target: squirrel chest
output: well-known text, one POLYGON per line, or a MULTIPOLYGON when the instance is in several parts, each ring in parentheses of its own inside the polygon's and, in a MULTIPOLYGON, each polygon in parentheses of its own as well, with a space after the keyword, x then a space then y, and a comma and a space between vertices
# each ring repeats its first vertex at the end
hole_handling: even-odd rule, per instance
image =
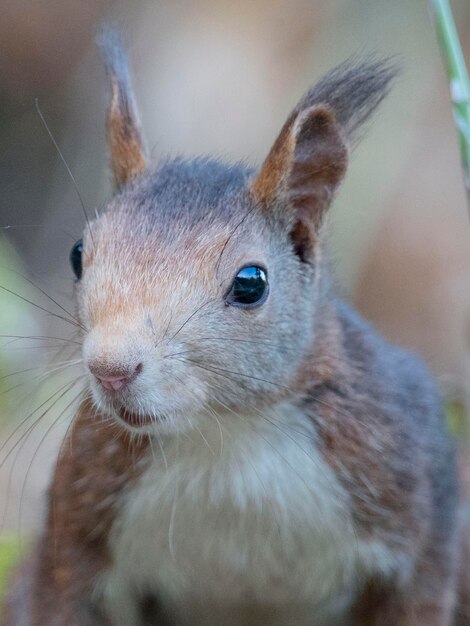
POLYGON ((312 610, 327 623, 339 624, 342 615, 349 607, 363 572, 388 568, 382 548, 361 540, 354 531, 348 497, 332 471, 323 459, 316 444, 314 425, 297 409, 284 406, 261 417, 233 415, 203 423, 198 430, 153 441, 153 456, 139 481, 122 499, 110 541, 113 564, 100 583, 108 609, 118 625, 138 623, 138 599, 151 594, 168 607, 170 613, 178 607, 177 623, 185 623, 185 610, 189 610, 193 624, 195 611, 201 610, 201 623, 208 619, 203 607, 211 606, 210 614, 229 606, 234 620, 234 607, 268 607, 280 621, 290 618, 289 607, 295 607, 295 623, 303 623, 302 610, 311 621, 312 610))

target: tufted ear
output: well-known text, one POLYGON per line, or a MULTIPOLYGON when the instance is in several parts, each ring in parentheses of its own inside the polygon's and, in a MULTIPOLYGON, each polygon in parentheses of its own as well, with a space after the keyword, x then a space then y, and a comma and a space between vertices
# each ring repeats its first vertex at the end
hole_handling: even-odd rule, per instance
POLYGON ((290 221, 293 225, 291 235, 296 253, 306 262, 311 255, 317 232, 335 193, 344 176, 347 168, 349 147, 357 138, 359 129, 376 108, 386 94, 391 80, 396 73, 393 67, 384 62, 367 62, 362 64, 346 63, 331 72, 305 95, 287 120, 252 185, 252 194, 263 209, 276 215, 276 211, 290 212, 290 221))
POLYGON ((143 141, 141 136, 139 120, 130 80, 127 59, 122 47, 118 34, 113 30, 105 27, 102 31, 99 40, 105 62, 106 72, 110 87, 110 99, 107 114, 107 132, 110 157, 110 164, 116 188, 123 186, 140 173, 144 172, 147 166, 147 159, 143 141))

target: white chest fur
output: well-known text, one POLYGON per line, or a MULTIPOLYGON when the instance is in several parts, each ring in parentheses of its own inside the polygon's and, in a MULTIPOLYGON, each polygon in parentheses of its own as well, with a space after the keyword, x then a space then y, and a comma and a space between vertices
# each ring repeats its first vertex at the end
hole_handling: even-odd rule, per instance
MULTIPOLYGON (((136 486, 126 494, 111 539, 114 567, 101 582, 106 602, 116 624, 130 626, 138 623, 135 599, 140 594, 155 594, 177 617, 177 623, 186 623, 183 612, 189 607, 271 607, 280 614, 288 607, 305 607, 308 615, 317 615, 318 623, 340 623, 340 615, 351 599, 360 568, 361 554, 371 550, 358 540, 353 528, 348 497, 331 470, 318 452, 313 425, 297 410, 284 406, 267 415, 222 418, 220 425, 215 421, 197 423, 200 429, 154 441, 154 459, 136 486)), ((239 623, 217 618, 217 623, 239 623)), ((290 623, 304 623, 300 617, 290 623)))

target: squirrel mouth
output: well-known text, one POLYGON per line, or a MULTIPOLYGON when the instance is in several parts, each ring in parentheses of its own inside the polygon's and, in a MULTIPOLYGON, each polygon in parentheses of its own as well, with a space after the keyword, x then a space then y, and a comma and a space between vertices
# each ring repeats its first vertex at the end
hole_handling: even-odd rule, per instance
POLYGON ((123 407, 114 409, 122 421, 131 426, 136 427, 140 427, 147 426, 155 422, 150 416, 134 413, 123 407))

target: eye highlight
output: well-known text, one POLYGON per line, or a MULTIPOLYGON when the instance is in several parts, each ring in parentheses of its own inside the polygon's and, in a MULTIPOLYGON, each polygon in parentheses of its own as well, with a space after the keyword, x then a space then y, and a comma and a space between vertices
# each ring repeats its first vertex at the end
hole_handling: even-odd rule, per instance
POLYGON ((82 275, 82 260, 83 242, 81 238, 74 245, 71 250, 69 258, 70 259, 70 263, 77 280, 80 280, 82 275))
POLYGON ((241 268, 238 272, 232 283, 231 287, 225 298, 226 304, 243 308, 250 308, 260 306, 266 299, 268 294, 269 288, 267 276, 267 271, 261 267, 252 265, 241 268))

